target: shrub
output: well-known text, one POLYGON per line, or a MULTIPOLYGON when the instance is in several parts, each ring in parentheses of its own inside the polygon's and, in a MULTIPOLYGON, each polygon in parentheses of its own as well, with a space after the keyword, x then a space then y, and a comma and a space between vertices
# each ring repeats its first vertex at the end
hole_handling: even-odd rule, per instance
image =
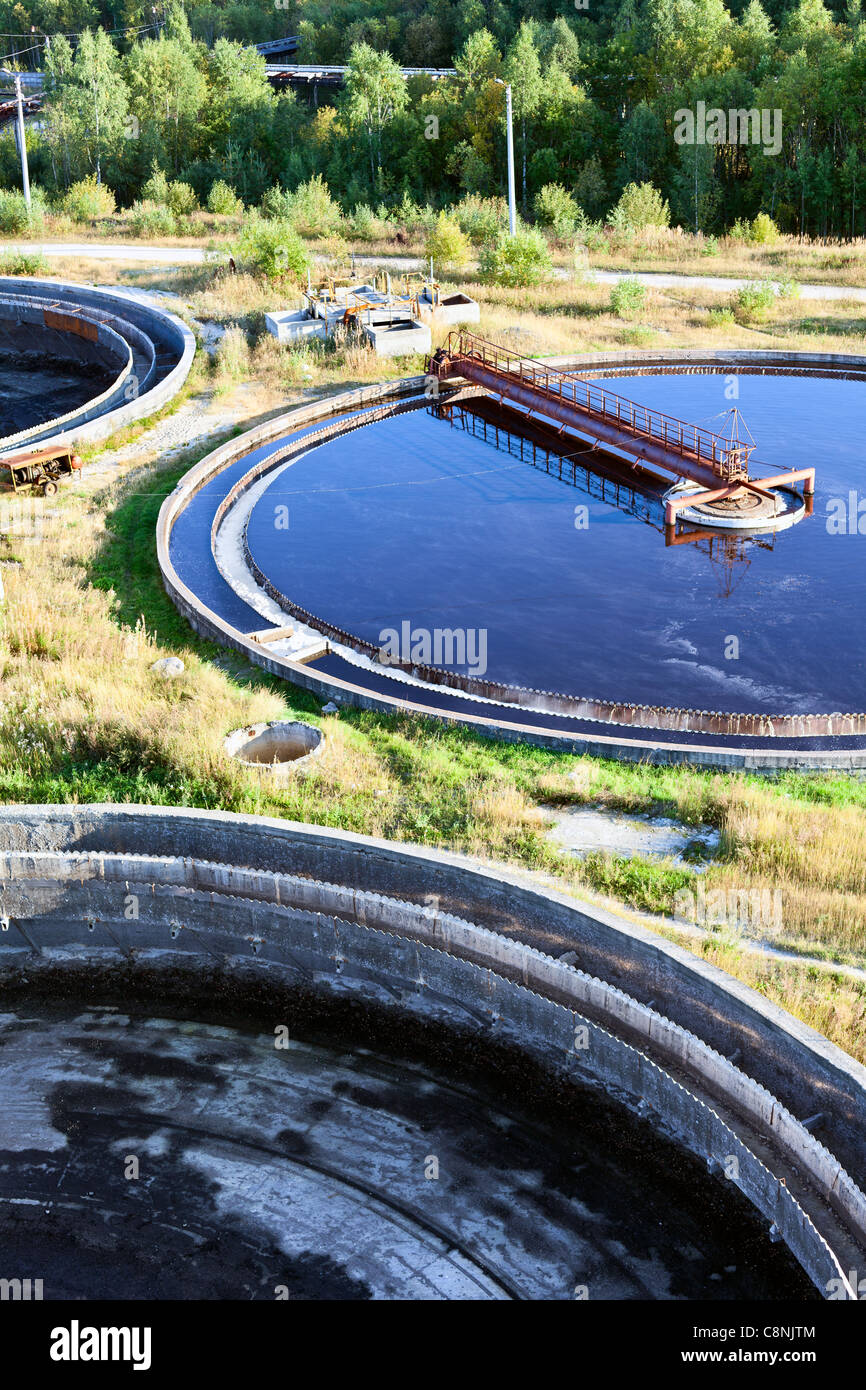
POLYGON ((646 287, 638 281, 630 279, 624 279, 615 284, 610 290, 610 308, 619 317, 624 319, 633 318, 643 309, 646 299, 646 287))
POLYGON ((735 316, 733 312, 730 308, 716 308, 709 311, 707 317, 707 326, 711 328, 718 328, 732 326, 735 322, 735 316))
POLYGON ((737 292, 736 303, 743 317, 757 319, 766 317, 770 309, 775 305, 777 296, 776 289, 772 282, 767 281, 752 282, 744 286, 737 292))
POLYGON ((552 262, 547 241, 538 229, 521 229, 514 236, 502 235, 494 246, 487 245, 483 249, 481 263, 482 273, 493 282, 505 286, 533 286, 548 278, 552 270, 552 262))
POLYGON ((182 181, 172 181, 168 187, 168 206, 177 218, 188 215, 197 209, 198 201, 194 190, 189 184, 182 181))
POLYGON ((428 236, 425 245, 425 256, 427 260, 433 258, 434 268, 438 267, 441 273, 449 271, 458 272, 465 268, 471 256, 471 245, 467 236, 461 229, 456 219, 441 211, 433 229, 428 236))
POLYGON ((437 221, 438 215, 437 211, 428 204, 418 208, 417 212, 410 225, 412 230, 418 233, 429 233, 435 226, 437 221))
POLYGON ((9 233, 21 233, 30 230, 39 219, 38 214, 34 215, 28 207, 24 194, 14 191, 0 190, 0 232, 9 233))
POLYGON ((291 195, 288 212, 290 219, 300 234, 309 237, 327 237, 338 231, 342 223, 342 212, 338 203, 332 198, 327 184, 320 174, 315 174, 305 183, 298 186, 291 195))
POLYGON ((300 281, 305 273, 309 262, 303 243, 292 225, 283 219, 269 219, 256 216, 246 222, 236 249, 236 254, 243 267, 272 280, 291 278, 300 281))
POLYGON ((350 249, 348 244, 339 232, 322 240, 321 246, 325 263, 333 266, 336 271, 344 266, 350 255, 350 249))
POLYGON ((738 218, 734 223, 728 234, 731 240, 743 242, 748 242, 751 238, 751 224, 746 220, 738 218))
POLYGON ((635 325, 619 331, 618 339, 624 346, 643 347, 654 341, 657 335, 654 330, 644 325, 635 325))
POLYGON ((243 210, 243 203, 232 187, 222 180, 217 180, 212 185, 207 200, 207 208, 212 214, 227 216, 236 216, 241 214, 243 210))
POLYGON ((534 208, 537 221, 541 226, 550 228, 556 237, 563 238, 573 234, 579 223, 581 212, 574 198, 562 184, 550 183, 544 186, 535 197, 534 208))
POLYGON ((292 209, 292 195, 288 190, 280 186, 273 186, 266 191, 261 200, 260 209, 262 216, 268 219, 290 221, 292 209))
POLYGON ((181 237, 195 237, 200 235, 202 231, 201 225, 196 220, 194 216, 190 215, 185 217, 175 217, 175 230, 174 235, 181 237))
POLYGON ((164 206, 169 206, 169 183, 166 175, 155 163, 151 170, 151 174, 141 190, 142 196, 142 201, 164 206))
POLYGON ((630 183, 624 190, 610 217, 611 224, 618 230, 631 232, 638 231, 651 226, 666 227, 670 225, 670 210, 669 205, 651 183, 646 182, 641 184, 630 183))
POLYGON ((501 198, 483 198, 473 194, 468 194, 450 210, 462 229, 476 245, 487 245, 495 243, 508 226, 508 210, 506 201, 501 198))
POLYGON ((755 217, 750 226, 749 239, 753 244, 773 244, 779 240, 780 233, 774 221, 765 213, 761 212, 755 217))
POLYGON ((399 230, 390 210, 383 202, 380 202, 375 210, 375 214, 377 218, 382 225, 383 233, 386 238, 393 238, 399 230))
POLYGON ((592 253, 607 250, 607 241, 603 224, 589 220, 580 208, 579 211, 576 243, 584 246, 588 252, 592 253))
POLYGON ((31 219, 41 220, 50 210, 50 203, 47 195, 38 185, 31 183, 30 189, 31 199, 31 219))
POLYGON ((244 380, 249 374, 250 364, 250 354, 248 340, 242 329, 236 326, 228 328, 219 342, 215 355, 215 365, 218 376, 234 381, 244 380))
POLYGON ((135 234, 141 236, 166 236, 175 235, 177 231, 177 223, 174 215, 169 207, 146 200, 140 200, 133 204, 129 219, 130 227, 135 234))
POLYGON ((0 275, 9 276, 34 276, 47 274, 49 270, 49 265, 47 260, 41 252, 31 252, 13 251, 0 256, 0 275))
POLYGON ((392 209, 392 216, 395 222, 402 228, 407 230, 418 228, 429 230, 435 225, 436 216, 429 207, 422 207, 413 200, 404 188, 400 202, 392 209))
POLYGON ((720 248, 718 238, 714 236, 707 236, 704 239, 701 249, 701 254, 707 256, 718 256, 720 253, 720 248))
POLYGON ((368 241, 376 240, 381 234, 381 225, 372 208, 367 204, 359 204, 353 211, 348 220, 348 229, 351 236, 357 240, 368 241))
POLYGON ((777 294, 779 299, 788 300, 799 298, 800 288, 796 281, 789 278, 780 281, 777 286, 777 294))
POLYGON ((62 205, 63 209, 75 222, 84 223, 100 218, 113 216, 116 209, 116 202, 114 193, 108 186, 97 182, 95 176, 92 175, 72 185, 64 197, 62 205))

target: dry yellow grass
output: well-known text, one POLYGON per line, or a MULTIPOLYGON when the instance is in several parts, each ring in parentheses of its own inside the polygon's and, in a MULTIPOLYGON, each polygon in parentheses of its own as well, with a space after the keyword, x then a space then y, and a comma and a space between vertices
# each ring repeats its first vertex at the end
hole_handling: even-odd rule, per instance
POLYGON ((713 871, 712 879, 719 887, 778 888, 782 896, 782 924, 777 936, 778 943, 806 951, 820 945, 840 957, 866 961, 866 816, 859 806, 798 806, 780 799, 769 801, 757 788, 734 782, 724 798, 721 826, 724 863, 713 871))
MULTIPOLYGON (((678 229, 650 228, 632 238, 613 238, 609 247, 591 252, 590 263, 604 269, 647 270, 672 273, 754 279, 793 277, 808 282, 866 286, 866 238, 850 243, 812 244, 787 235, 770 244, 751 244, 722 237, 716 241, 678 229)), ((558 259, 567 262, 572 253, 563 249, 558 259)))
MULTIPOLYGON (((771 782, 750 781, 742 776, 710 775, 684 770, 657 784, 665 799, 661 808, 687 825, 715 824, 720 830, 720 857, 709 865, 705 879, 707 893, 717 888, 745 894, 767 890, 781 893, 781 923, 761 922, 748 933, 786 949, 827 954, 832 958, 866 966, 866 812, 861 804, 824 804, 778 793, 771 782)), ((570 772, 550 773, 538 780, 541 796, 552 802, 599 805, 628 810, 647 809, 647 801, 629 775, 611 772, 605 764, 583 762, 570 772)))
POLYGON ((187 670, 179 680, 164 681, 150 671, 150 665, 165 652, 143 626, 125 627, 112 619, 112 596, 90 587, 84 561, 102 541, 103 516, 97 508, 76 509, 75 525, 69 524, 67 507, 59 518, 46 520, 40 541, 16 546, 25 563, 19 568, 4 566, 6 600, 0 620, 0 663, 4 707, 0 722, 0 760, 7 769, 25 759, 31 774, 55 764, 59 743, 74 761, 115 760, 118 767, 136 767, 142 771, 160 764, 192 772, 204 782, 225 783, 228 773, 219 747, 229 727, 279 716, 284 703, 266 690, 231 688, 220 673, 192 652, 183 652, 187 670), (30 563, 33 550, 38 550, 38 564, 30 563))
POLYGON ((748 985, 814 1029, 861 1062, 866 1064, 866 983, 808 965, 778 961, 747 952, 737 943, 709 938, 697 947, 694 940, 663 929, 664 934, 748 985))

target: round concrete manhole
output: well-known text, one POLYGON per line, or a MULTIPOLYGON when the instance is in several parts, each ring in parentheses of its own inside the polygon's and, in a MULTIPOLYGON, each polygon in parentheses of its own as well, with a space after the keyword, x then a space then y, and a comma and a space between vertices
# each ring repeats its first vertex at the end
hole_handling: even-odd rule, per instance
POLYGON ((268 723, 257 723, 232 732, 225 739, 224 747, 226 754, 244 766, 277 778, 284 777, 306 764, 320 753, 324 745, 324 737, 320 728, 298 721, 275 721, 268 723))

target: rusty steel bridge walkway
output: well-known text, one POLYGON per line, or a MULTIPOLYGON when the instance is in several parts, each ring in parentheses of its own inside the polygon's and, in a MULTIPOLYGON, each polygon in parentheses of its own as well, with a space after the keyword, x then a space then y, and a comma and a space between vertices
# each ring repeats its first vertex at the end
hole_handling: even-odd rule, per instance
POLYGON ((754 479, 749 477, 749 462, 755 447, 626 399, 588 380, 580 372, 562 370, 520 355, 468 332, 451 332, 445 347, 427 360, 427 373, 440 381, 461 377, 485 388, 504 404, 513 403, 559 424, 561 432, 569 427, 592 441, 592 448, 607 446, 626 453, 633 467, 646 463, 679 478, 695 481, 705 490, 668 501, 666 522, 675 525, 678 509, 730 497, 742 489, 772 499, 771 487, 803 480, 805 493, 814 492, 814 468, 754 479))

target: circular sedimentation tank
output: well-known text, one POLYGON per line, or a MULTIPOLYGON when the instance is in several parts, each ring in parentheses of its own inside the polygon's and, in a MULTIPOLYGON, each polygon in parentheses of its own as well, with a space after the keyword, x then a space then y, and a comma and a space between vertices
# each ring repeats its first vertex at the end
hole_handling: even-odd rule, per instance
POLYGON ((246 637, 264 624, 296 623, 293 639, 260 647, 254 658, 327 697, 456 717, 486 732, 625 756, 686 757, 725 766, 866 766, 866 615, 860 602, 855 495, 863 480, 858 428, 866 382, 865 359, 779 354, 734 355, 717 359, 597 361, 581 367, 599 379, 635 373, 617 392, 707 427, 726 414, 734 382, 740 411, 757 441, 755 478, 815 467, 815 497, 788 487, 697 503, 683 512, 675 534, 664 524, 672 480, 511 410, 479 392, 446 392, 431 404, 418 378, 293 413, 197 466, 162 512, 158 545, 167 586, 198 628, 247 649, 246 637))
POLYGON ((752 991, 670 944, 528 881, 454 856, 289 822, 163 807, 0 807, 0 1095, 4 1117, 0 1159, 0 1236, 13 1265, 40 1270, 48 1298, 781 1299, 808 1301, 837 1286, 854 1298, 847 1271, 862 1266, 866 1205, 856 1177, 864 1168, 865 1073, 854 1061, 752 991))
POLYGON ((195 350, 194 336, 185 324, 150 295, 121 289, 106 289, 40 278, 0 277, 0 455, 37 448, 51 440, 81 446, 109 437, 116 429, 153 414, 175 395, 185 381, 195 350))

